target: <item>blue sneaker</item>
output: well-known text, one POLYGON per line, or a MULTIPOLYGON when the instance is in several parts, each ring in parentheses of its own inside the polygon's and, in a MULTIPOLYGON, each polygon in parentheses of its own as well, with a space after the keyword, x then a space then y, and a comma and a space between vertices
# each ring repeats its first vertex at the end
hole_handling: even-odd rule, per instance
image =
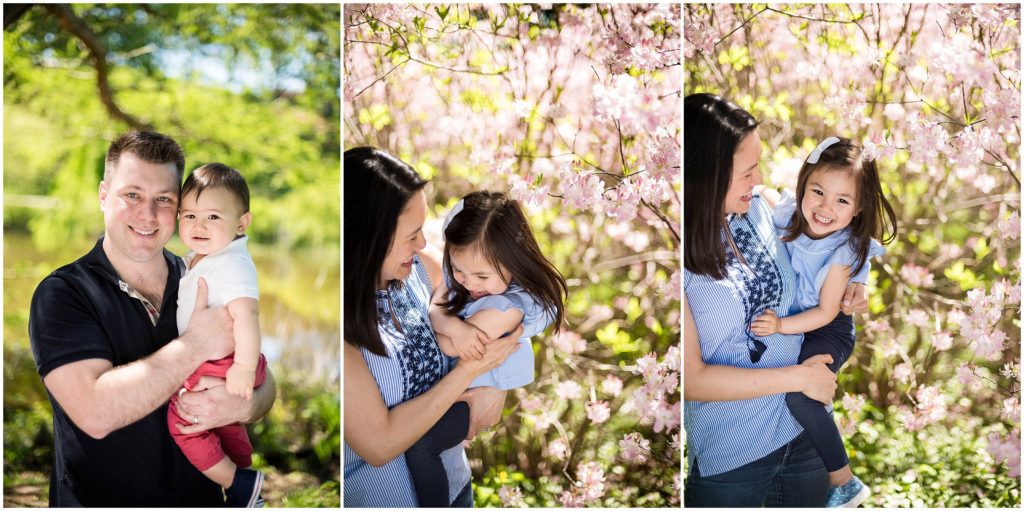
POLYGON ((829 489, 826 507, 831 508, 853 508, 857 507, 869 497, 871 493, 870 488, 862 483, 855 475, 851 480, 842 486, 832 487, 829 489))

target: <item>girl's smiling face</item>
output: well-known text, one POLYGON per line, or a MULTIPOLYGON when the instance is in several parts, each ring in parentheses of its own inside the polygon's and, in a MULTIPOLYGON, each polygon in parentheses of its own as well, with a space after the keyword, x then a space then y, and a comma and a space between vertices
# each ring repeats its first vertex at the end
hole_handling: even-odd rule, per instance
POLYGON ((471 247, 451 249, 449 256, 453 274, 452 277, 469 292, 471 298, 475 300, 487 295, 500 295, 508 289, 510 277, 503 267, 496 268, 482 253, 476 245, 471 247))
POLYGON ((857 183, 849 173, 834 169, 817 169, 807 179, 801 202, 801 212, 806 222, 808 232, 803 233, 813 239, 821 239, 848 226, 859 211, 857 196, 857 183))

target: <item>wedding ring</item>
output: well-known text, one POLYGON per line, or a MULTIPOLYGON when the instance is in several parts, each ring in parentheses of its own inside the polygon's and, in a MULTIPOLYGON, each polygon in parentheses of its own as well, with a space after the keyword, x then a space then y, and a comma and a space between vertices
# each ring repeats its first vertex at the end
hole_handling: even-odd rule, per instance
POLYGON ((198 425, 199 423, 199 419, 197 415, 193 415, 192 418, 192 422, 194 425, 198 425))

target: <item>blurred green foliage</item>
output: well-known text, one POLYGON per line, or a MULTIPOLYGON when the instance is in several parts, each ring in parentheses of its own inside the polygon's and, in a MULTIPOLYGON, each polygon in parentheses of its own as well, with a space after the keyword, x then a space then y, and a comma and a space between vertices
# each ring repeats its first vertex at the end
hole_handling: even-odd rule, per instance
MULTIPOLYGON (((179 141, 186 152, 186 172, 208 161, 222 161, 243 171, 252 192, 255 221, 250 233, 255 242, 295 247, 333 245, 339 241, 339 36, 339 5, 196 5, 74 6, 76 13, 108 46, 109 80, 121 109, 179 141), (234 75, 230 80, 243 88, 238 92, 202 83, 203 59, 220 59, 234 75), (183 60, 180 78, 171 78, 161 62, 183 60), (283 88, 302 82, 303 91, 283 88)), ((69 237, 96 237, 102 224, 94 201, 107 144, 129 126, 108 116, 97 92, 96 72, 88 63, 88 54, 58 26, 46 10, 35 6, 4 32, 4 188, 10 215, 5 211, 5 229, 30 230, 39 247, 51 247, 69 237)))
MULTIPOLYGON (((866 419, 857 425, 857 432, 848 439, 851 470, 874 489, 871 502, 876 506, 890 508, 1003 508, 1019 506, 1021 486, 1020 478, 1010 476, 1005 465, 996 465, 986 450, 984 439, 991 432, 1005 433, 1000 426, 993 426, 978 418, 959 418, 944 427, 931 427, 915 432, 908 431, 902 424, 886 419, 886 413, 869 405, 866 419)), ((897 411, 890 408, 888 415, 895 415, 897 411)))

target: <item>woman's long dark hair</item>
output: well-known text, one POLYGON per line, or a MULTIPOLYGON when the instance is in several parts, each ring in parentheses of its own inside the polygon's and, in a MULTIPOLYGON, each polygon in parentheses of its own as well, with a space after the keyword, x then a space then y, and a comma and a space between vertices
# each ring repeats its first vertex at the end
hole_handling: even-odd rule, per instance
POLYGON ((413 195, 424 188, 427 182, 409 165, 383 150, 367 147, 357 147, 345 151, 343 172, 344 186, 344 337, 346 342, 381 356, 388 356, 379 334, 376 296, 383 263, 394 239, 399 217, 413 195))
POLYGON ((731 183, 734 155, 741 141, 759 125, 753 116, 739 106, 718 96, 706 93, 688 95, 684 100, 684 265, 688 271, 720 280, 726 276, 727 255, 722 236, 730 236, 725 220, 724 201, 731 183))
POLYGON ((857 185, 856 204, 859 210, 847 228, 852 232, 850 242, 857 258, 850 275, 856 275, 866 263, 872 237, 878 239, 886 245, 895 239, 897 231, 896 216, 892 207, 884 195, 881 186, 876 163, 872 160, 865 160, 862 155, 862 148, 849 139, 841 137, 838 142, 826 148, 821 154, 816 165, 805 161, 800 169, 796 191, 796 209, 783 237, 782 241, 791 241, 810 231, 802 211, 802 203, 808 179, 815 171, 848 173, 857 185))
MULTIPOLYGON (((567 285, 561 273, 542 254, 526 218, 517 202, 500 192, 479 191, 470 193, 463 199, 464 207, 451 221, 444 231, 445 241, 443 264, 447 275, 454 275, 451 265, 450 254, 452 250, 463 250, 476 246, 495 269, 503 267, 510 274, 510 280, 516 283, 554 314, 555 331, 559 330, 564 318, 564 301, 567 294, 567 285)), ((453 279, 450 285, 450 294, 447 301, 441 305, 445 307, 448 314, 453 315, 464 308, 471 298, 469 291, 453 279)))

